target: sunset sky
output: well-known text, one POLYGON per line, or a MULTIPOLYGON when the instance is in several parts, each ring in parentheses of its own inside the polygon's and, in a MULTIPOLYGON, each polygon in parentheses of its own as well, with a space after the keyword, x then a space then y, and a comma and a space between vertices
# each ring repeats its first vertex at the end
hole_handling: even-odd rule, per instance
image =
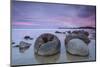
POLYGON ((16 29, 18 28, 19 29, 25 28, 26 29, 55 29, 61 27, 77 27, 90 26, 95 27, 95 21, 96 15, 95 17, 96 12, 96 8, 95 6, 77 5, 71 5, 65 4, 67 5, 61 4, 56 4, 44 3, 30 2, 26 2, 14 1, 12 4, 12 27, 16 29))

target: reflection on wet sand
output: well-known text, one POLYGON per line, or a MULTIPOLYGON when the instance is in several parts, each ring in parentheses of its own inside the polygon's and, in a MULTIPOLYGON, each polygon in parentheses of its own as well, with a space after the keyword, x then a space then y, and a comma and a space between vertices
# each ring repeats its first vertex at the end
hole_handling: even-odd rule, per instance
POLYGON ((33 44, 22 41, 20 41, 19 46, 19 51, 20 53, 24 53, 25 51, 29 49, 29 47, 33 44))
POLYGON ((81 61, 89 61, 88 58, 89 60, 89 56, 84 56, 86 57, 80 56, 78 56, 72 55, 68 53, 66 55, 68 62, 72 62, 81 61))
POLYGON ((23 53, 30 48, 28 47, 24 48, 19 48, 19 52, 22 53, 23 53))
POLYGON ((60 53, 58 53, 58 54, 50 56, 40 56, 36 54, 34 54, 35 58, 35 60, 36 60, 38 64, 51 63, 56 63, 58 60, 60 56, 60 53))

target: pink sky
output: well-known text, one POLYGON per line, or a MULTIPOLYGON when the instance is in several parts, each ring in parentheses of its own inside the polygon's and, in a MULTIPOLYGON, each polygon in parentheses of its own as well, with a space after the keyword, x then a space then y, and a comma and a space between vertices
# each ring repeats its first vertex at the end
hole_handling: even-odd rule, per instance
POLYGON ((96 21, 95 16, 96 18, 95 13, 95 6, 78 5, 71 5, 55 4, 50 4, 42 3, 38 3, 32 2, 34 3, 20 2, 22 3, 18 2, 14 2, 13 5, 13 10, 12 14, 13 12, 12 21, 13 27, 17 28, 21 27, 22 28, 30 28, 28 27, 35 28, 48 28, 46 29, 51 28, 52 28, 56 29, 54 28, 65 27, 76 27, 87 26, 91 26, 95 27, 95 19, 96 21))

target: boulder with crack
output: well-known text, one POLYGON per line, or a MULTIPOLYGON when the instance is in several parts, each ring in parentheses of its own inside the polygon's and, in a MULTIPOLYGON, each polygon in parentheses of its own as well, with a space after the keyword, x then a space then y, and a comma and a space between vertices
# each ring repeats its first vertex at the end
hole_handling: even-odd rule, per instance
POLYGON ((69 41, 68 44, 67 52, 73 55, 80 56, 88 56, 89 54, 89 49, 86 44, 86 43, 83 42, 85 41, 78 39, 73 39, 69 41))
POLYGON ((65 40, 65 44, 67 52, 73 55, 86 56, 90 55, 89 54, 88 43, 89 45, 90 41, 88 37, 89 33, 88 35, 88 32, 82 31, 75 31, 66 36, 65 40))
POLYGON ((56 54, 60 52, 60 45, 61 47, 60 40, 54 35, 49 33, 45 33, 41 35, 40 35, 35 42, 34 49, 34 50, 37 55, 48 56, 56 54))

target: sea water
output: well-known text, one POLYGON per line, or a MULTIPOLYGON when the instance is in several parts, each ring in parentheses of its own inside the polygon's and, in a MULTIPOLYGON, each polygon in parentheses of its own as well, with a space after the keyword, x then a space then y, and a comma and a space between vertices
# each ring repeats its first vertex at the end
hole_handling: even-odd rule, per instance
MULTIPOLYGON (((88 57, 84 57, 74 56, 67 53, 66 50, 64 42, 65 36, 68 34, 67 31, 71 31, 76 30, 76 29, 60 29, 61 30, 57 29, 51 29, 53 30, 49 29, 12 29, 12 41, 16 42, 15 43, 14 45, 18 45, 20 41, 24 41, 28 42, 32 44, 29 49, 28 49, 23 53, 20 52, 18 47, 13 47, 11 44, 11 59, 12 63, 10 64, 15 65, 20 65, 39 64, 54 63, 58 63, 69 62, 84 61, 90 61, 95 60, 95 37, 91 36, 94 34, 95 36, 95 30, 91 29, 84 29, 84 30, 89 32, 89 37, 91 40, 91 41, 88 46, 89 48, 89 55, 88 57), (42 34, 44 33, 50 33, 56 35, 59 39, 61 43, 60 53, 57 54, 52 56, 47 57, 39 56, 34 54, 34 44, 37 38, 42 34), (28 36, 27 35, 33 38, 33 40, 26 40, 25 41, 24 36, 28 36), (65 32, 66 30, 66 33, 64 34, 59 33, 55 33, 55 31, 65 32)), ((78 30, 79 30, 81 29, 77 29, 78 30)))

